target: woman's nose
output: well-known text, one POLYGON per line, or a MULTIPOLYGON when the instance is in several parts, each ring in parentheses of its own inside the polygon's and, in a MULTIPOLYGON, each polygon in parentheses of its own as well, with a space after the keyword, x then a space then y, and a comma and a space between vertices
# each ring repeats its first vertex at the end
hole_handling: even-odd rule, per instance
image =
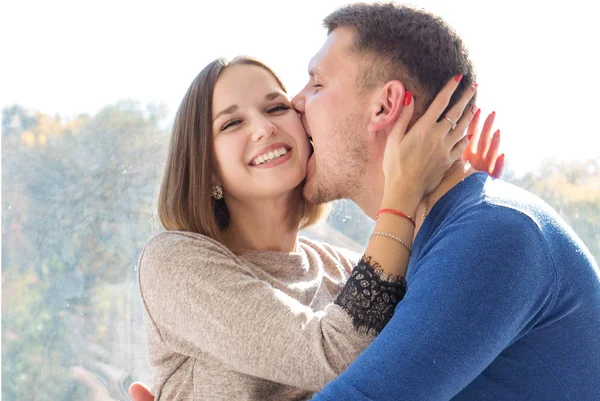
POLYGON ((257 121, 252 134, 254 140, 256 141, 269 136, 273 135, 277 132, 277 128, 271 121, 266 118, 263 118, 257 121))

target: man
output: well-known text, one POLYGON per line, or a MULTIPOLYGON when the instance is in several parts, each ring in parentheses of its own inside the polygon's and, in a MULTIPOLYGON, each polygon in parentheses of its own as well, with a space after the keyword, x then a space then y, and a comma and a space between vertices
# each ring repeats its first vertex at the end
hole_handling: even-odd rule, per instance
MULTIPOLYGON (((587 249, 558 215, 536 197, 506 183, 458 164, 437 188, 420 204, 411 260, 406 278, 409 290, 385 329, 349 368, 313 398, 317 400, 600 400, 600 291, 600 270, 587 249)), ((355 201, 366 214, 374 218, 383 196, 384 176, 381 168, 387 136, 399 114, 405 91, 413 92, 415 101, 414 121, 421 116, 437 92, 452 75, 463 74, 461 85, 463 90, 475 83, 473 70, 461 40, 442 20, 425 12, 390 4, 353 4, 337 10, 325 19, 329 38, 309 64, 310 83, 293 99, 316 149, 308 164, 305 197, 320 203, 346 197, 355 201)), ((134 386, 132 393, 143 389, 134 386)))

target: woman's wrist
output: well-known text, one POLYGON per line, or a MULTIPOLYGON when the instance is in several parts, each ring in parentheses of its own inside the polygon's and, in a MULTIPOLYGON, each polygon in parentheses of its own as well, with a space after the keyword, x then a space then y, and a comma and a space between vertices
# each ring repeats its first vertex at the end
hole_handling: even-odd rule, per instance
POLYGON ((391 188, 385 188, 380 209, 392 209, 414 217, 417 209, 423 197, 423 191, 419 188, 412 187, 404 185, 396 185, 391 188))

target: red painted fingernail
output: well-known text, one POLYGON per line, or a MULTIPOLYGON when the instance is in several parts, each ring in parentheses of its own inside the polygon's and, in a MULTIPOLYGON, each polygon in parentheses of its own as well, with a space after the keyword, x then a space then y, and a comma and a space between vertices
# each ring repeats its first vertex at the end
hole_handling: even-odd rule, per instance
POLYGON ((472 113, 475 115, 477 115, 479 113, 480 109, 475 105, 473 105, 471 109, 472 113))
POLYGON ((469 142, 472 138, 474 136, 472 135, 474 134, 469 134, 468 137, 469 142))
POLYGON ((409 91, 405 91, 404 104, 405 106, 410 104, 412 100, 412 93, 409 91))
POLYGON ((460 82, 463 76, 463 74, 459 74, 454 77, 454 78, 456 82, 460 82))
POLYGON ((494 111, 490 114, 494 116, 495 116, 496 112, 494 111))
POLYGON ((499 129, 492 135, 496 136, 500 135, 500 129, 499 129))

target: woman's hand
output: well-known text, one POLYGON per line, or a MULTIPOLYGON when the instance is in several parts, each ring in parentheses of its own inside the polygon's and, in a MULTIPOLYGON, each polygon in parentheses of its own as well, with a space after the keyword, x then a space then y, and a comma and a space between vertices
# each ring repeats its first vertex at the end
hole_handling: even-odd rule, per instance
POLYGON ((477 109, 475 106, 464 112, 467 105, 475 92, 476 87, 467 88, 457 103, 448 111, 442 115, 460 81, 453 77, 437 95, 427 110, 406 133, 406 129, 414 111, 414 100, 407 101, 388 137, 384 157, 384 166, 385 182, 384 199, 393 201, 398 196, 405 200, 409 196, 418 203, 422 197, 429 193, 439 185, 445 173, 461 156, 467 147, 469 140, 466 131, 477 109))
POLYGON ((406 133, 406 131, 414 110, 414 101, 408 92, 399 116, 387 137, 383 163, 385 178, 384 192, 380 211, 376 215, 375 228, 365 251, 364 261, 374 261, 386 274, 397 277, 405 277, 416 227, 414 217, 421 199, 436 188, 449 168, 460 158, 468 143, 466 132, 477 108, 465 109, 475 92, 475 87, 467 88, 456 104, 443 114, 449 103, 451 97, 458 86, 461 76, 451 79, 437 95, 427 110, 406 133))
POLYGON ((133 401, 154 401, 154 397, 151 393, 148 387, 139 382, 135 382, 130 385, 129 389, 129 393, 133 401))
POLYGON ((480 118, 480 110, 478 109, 467 130, 470 140, 470 144, 464 152, 462 158, 470 163, 476 170, 483 171, 496 178, 500 178, 504 169, 504 154, 499 154, 499 150, 501 139, 500 130, 496 130, 492 136, 491 134, 496 112, 489 114, 485 121, 480 136, 478 132, 478 126, 480 118))

